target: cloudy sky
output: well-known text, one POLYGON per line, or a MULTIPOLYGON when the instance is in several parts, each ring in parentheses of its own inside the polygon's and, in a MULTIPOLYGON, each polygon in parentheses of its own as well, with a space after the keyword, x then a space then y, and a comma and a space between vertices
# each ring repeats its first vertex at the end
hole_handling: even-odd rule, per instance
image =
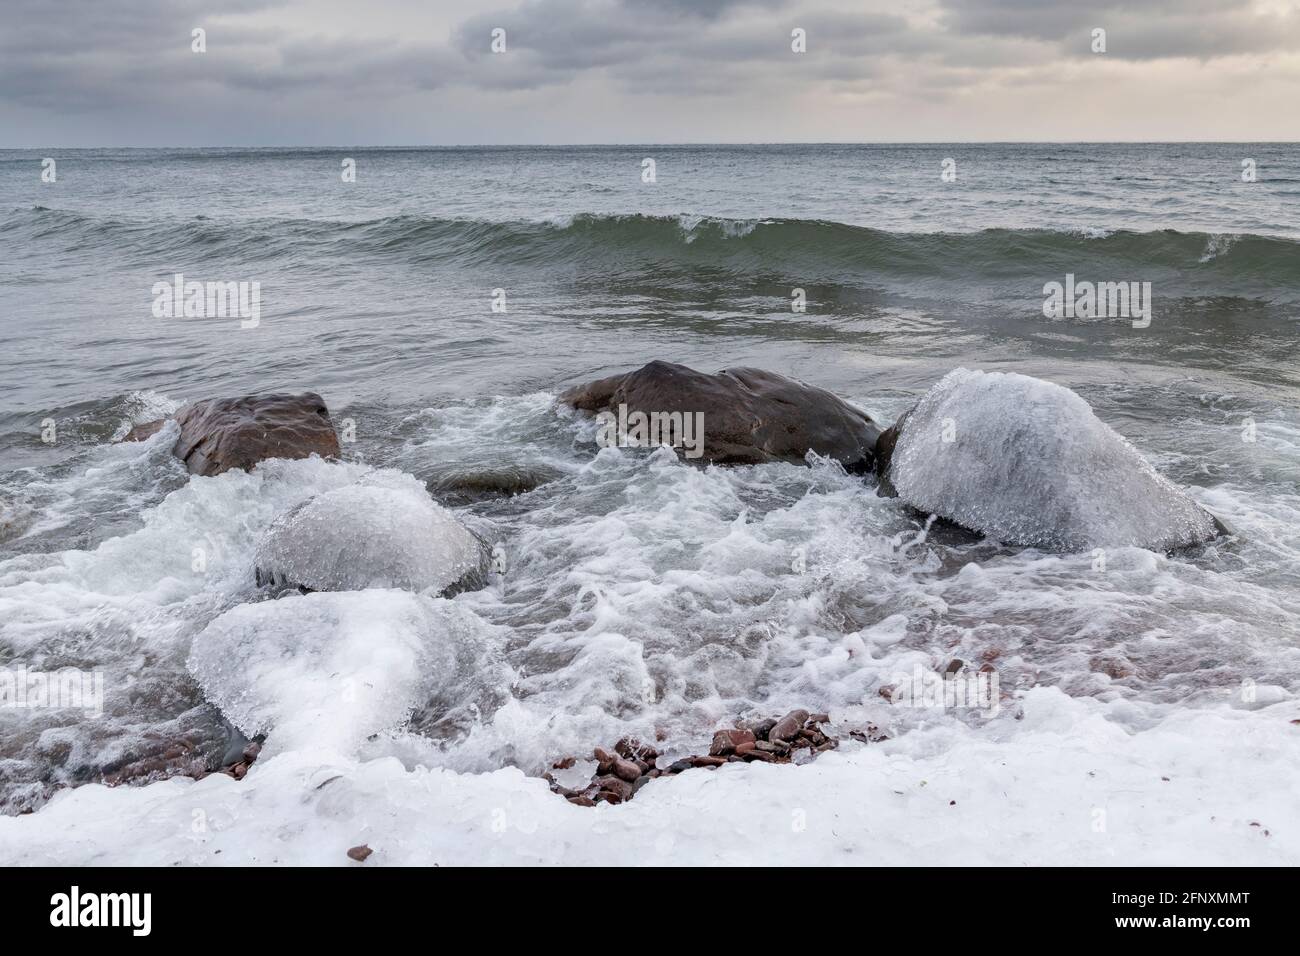
POLYGON ((139 145, 383 145, 509 143, 1067 140, 1300 140, 1300 0, 829 0, 342 0, 4 0, 0 37, 0 147, 139 145), (195 27, 206 30, 206 53, 191 51, 195 27), (791 51, 794 29, 806 31, 806 53, 791 51), (492 53, 492 33, 504 29, 506 52, 492 53), (1105 53, 1093 52, 1096 28, 1105 29, 1105 53))

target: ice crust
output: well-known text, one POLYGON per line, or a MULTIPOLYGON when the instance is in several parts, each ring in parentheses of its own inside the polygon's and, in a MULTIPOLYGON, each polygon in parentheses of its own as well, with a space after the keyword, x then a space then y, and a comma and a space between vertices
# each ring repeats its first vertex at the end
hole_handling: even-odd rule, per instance
POLYGON ((942 724, 879 744, 849 743, 805 766, 736 764, 653 781, 623 806, 577 807, 549 792, 545 781, 510 767, 479 775, 404 764, 393 757, 357 761, 317 747, 257 760, 242 782, 218 773, 197 782, 179 777, 142 788, 89 785, 62 792, 36 815, 0 818, 0 862, 54 865, 556 865, 1074 865, 1295 865, 1300 859, 1300 832, 1290 825, 1299 781, 1289 703, 1258 711, 1181 711, 1134 735, 1106 715, 1126 705, 1068 698, 1056 688, 1034 688, 1023 699, 1024 717, 996 733, 942 724), (349 861, 346 850, 363 842, 375 852, 364 864, 349 861), (200 833, 190 825, 198 808, 209 823, 200 833))
POLYGON ((272 732, 271 744, 276 751, 310 745, 326 746, 348 753, 371 734, 396 726, 419 704, 453 677, 456 667, 455 625, 446 602, 401 591, 379 589, 359 592, 311 593, 237 606, 210 623, 194 641, 187 664, 206 695, 247 736, 272 732))
POLYGON ((1104 547, 1136 546, 1160 551, 1207 540, 1215 534, 1214 520, 1185 493, 1159 473, 1127 440, 1097 418, 1083 398, 1061 385, 1014 373, 989 373, 958 368, 930 389, 906 418, 894 451, 890 477, 901 498, 918 509, 939 515, 1005 543, 1074 552, 1104 547))
POLYGON ((374 588, 398 588, 439 594, 481 569, 485 563, 484 545, 447 510, 435 503, 416 479, 388 472, 369 483, 360 483, 327 491, 313 497, 275 521, 258 548, 256 562, 260 572, 271 576, 275 582, 303 586, 315 591, 347 591, 374 588))

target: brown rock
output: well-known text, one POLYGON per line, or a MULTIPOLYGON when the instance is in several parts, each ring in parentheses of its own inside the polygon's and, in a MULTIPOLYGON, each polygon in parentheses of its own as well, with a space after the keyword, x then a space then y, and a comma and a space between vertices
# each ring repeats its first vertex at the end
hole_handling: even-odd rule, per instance
POLYGON ((123 442, 133 442, 145 440, 157 433, 162 428, 167 419, 160 419, 154 421, 136 425, 119 441, 123 442))
POLYGON ((616 776, 602 776, 595 779, 600 792, 597 797, 604 796, 608 800, 609 796, 616 797, 611 802, 622 802, 631 798, 633 791, 632 784, 616 776))
POLYGON ((350 848, 347 852, 347 856, 352 859, 359 862, 363 862, 374 852, 365 844, 350 848))
MULTIPOLYGON (((613 376, 570 389, 560 395, 559 400, 580 410, 617 412, 620 405, 629 412, 703 414, 703 432, 700 462, 718 464, 755 464, 780 460, 803 465, 808 450, 837 460, 851 471, 869 471, 880 428, 869 416, 826 391, 772 372, 751 368, 730 368, 711 375, 669 362, 655 361, 635 371, 613 376)), ((674 437, 679 455, 687 452, 678 434, 674 437)))
POLYGON ((615 752, 626 759, 642 759, 651 763, 657 758, 658 754, 654 747, 631 738, 622 738, 615 746, 615 752))
POLYGON ((808 711, 797 709, 784 716, 771 730, 768 735, 768 739, 773 742, 787 742, 799 732, 808 717, 808 711))
POLYGON ((566 797, 567 801, 579 806, 590 807, 596 806, 594 800, 582 794, 577 794, 566 797))
POLYGON ((714 767, 722 765, 727 762, 725 758, 714 756, 695 756, 690 759, 691 766, 696 768, 705 767, 714 767))
POLYGON ((613 772, 615 776, 630 783, 635 781, 642 776, 642 771, 634 762, 621 758, 615 758, 613 765, 613 772))
POLYGON ((604 776, 612 773, 616 757, 599 747, 594 749, 594 758, 597 762, 597 776, 604 776))
POLYGON ((716 732, 712 741, 709 752, 713 756, 724 756, 734 753, 741 744, 753 744, 756 739, 752 731, 745 729, 723 729, 716 732))
POLYGON ((182 432, 172 451, 183 460, 191 473, 208 476, 220 474, 233 468, 248 470, 261 461, 272 458, 306 458, 314 453, 330 459, 340 455, 338 438, 323 400, 315 392, 298 395, 276 394, 200 401, 183 407, 175 416, 182 432))
POLYGON ((750 741, 736 745, 735 754, 743 757, 747 754, 754 751, 756 746, 756 741, 750 741))
POLYGON ((752 730, 757 740, 768 740, 771 729, 777 725, 777 719, 769 718, 761 721, 754 725, 752 730))

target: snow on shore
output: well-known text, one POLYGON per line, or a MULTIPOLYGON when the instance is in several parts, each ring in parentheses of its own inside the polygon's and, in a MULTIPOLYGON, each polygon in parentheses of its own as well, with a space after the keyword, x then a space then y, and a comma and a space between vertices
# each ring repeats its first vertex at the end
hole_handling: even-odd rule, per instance
POLYGON ((631 804, 580 808, 549 792, 545 782, 509 768, 480 775, 404 767, 395 757, 360 762, 323 749, 293 750, 257 763, 240 783, 219 773, 198 782, 178 778, 135 789, 88 786, 62 792, 35 816, 0 818, 0 856, 6 864, 230 865, 720 864, 1281 865, 1300 864, 1300 833, 1294 814, 1300 798, 1300 730, 1292 702, 1256 709, 1181 710, 1140 733, 1129 733, 1105 715, 1112 706, 1039 687, 1021 697, 1024 716, 994 737, 947 721, 880 744, 847 744, 806 766, 730 765, 715 771, 698 770, 649 785, 631 804), (348 861, 346 849, 364 843, 375 851, 365 864, 348 861))

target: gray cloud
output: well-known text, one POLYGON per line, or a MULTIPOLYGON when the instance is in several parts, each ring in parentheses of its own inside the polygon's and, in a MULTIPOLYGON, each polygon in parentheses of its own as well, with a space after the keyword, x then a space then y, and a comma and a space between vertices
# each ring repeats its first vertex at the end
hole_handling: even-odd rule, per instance
POLYGON ((459 4, 402 0, 370 0, 364 11, 336 0, 228 0, 216 8, 204 0, 7 0, 6 30, 0 34, 0 114, 8 146, 61 130, 71 139, 87 129, 120 129, 122 137, 149 130, 149 116, 170 136, 187 118, 203 113, 248 117, 242 136, 271 143, 290 119, 295 129, 320 129, 321 142, 340 142, 378 127, 377 106, 393 112, 382 129, 410 129, 408 142, 427 142, 427 113, 439 111, 452 142, 484 127, 484 114, 499 110, 514 123, 531 110, 542 127, 551 109, 555 128, 575 129, 574 96, 599 99, 607 114, 592 117, 585 141, 601 141, 601 130, 630 115, 645 115, 648 128, 708 130, 714 119, 734 138, 741 122, 750 123, 748 138, 763 139, 776 111, 786 110, 790 129, 820 128, 831 139, 860 102, 878 103, 905 139, 907 111, 968 98, 978 88, 980 111, 1015 118, 1024 90, 1057 88, 1065 99, 1077 94, 1080 69, 1108 77, 1120 66, 1184 59, 1194 64, 1251 56, 1274 65, 1279 90, 1300 82, 1300 13, 1256 8, 1253 0, 1129 0, 1084 7, 1071 0, 932 0, 904 7, 884 0, 706 0, 671 0, 653 4, 623 0, 489 0, 500 5, 466 15, 459 4), (1109 33, 1105 58, 1090 53, 1090 30, 1099 25, 1109 33), (197 25, 208 30, 208 53, 190 52, 190 30, 197 25), (500 55, 490 52, 491 30, 506 28, 508 51, 500 55), (808 53, 791 53, 790 30, 807 30, 808 53), (415 29, 431 16, 443 29, 415 29))

